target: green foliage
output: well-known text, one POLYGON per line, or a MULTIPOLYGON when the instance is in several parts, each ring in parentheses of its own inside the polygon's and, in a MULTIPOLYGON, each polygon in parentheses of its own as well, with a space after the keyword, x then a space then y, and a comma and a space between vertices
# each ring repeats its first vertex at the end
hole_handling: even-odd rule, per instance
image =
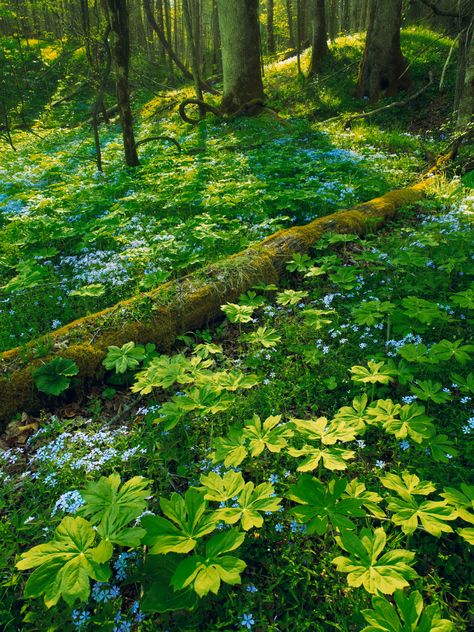
POLYGON ((245 538, 245 534, 240 532, 236 528, 213 536, 207 543, 204 556, 197 555, 187 558, 180 563, 173 574, 172 584, 176 591, 191 585, 198 596, 203 597, 210 592, 217 594, 222 582, 232 585, 241 583, 240 575, 246 567, 245 562, 233 556, 223 555, 240 547, 245 538))
POLYGON ((216 516, 227 524, 233 525, 240 521, 244 531, 248 531, 254 527, 259 528, 263 525, 263 519, 262 512, 276 512, 280 507, 281 498, 275 496, 273 486, 269 483, 262 483, 256 486, 251 481, 245 484, 238 497, 235 506, 222 508, 215 511, 216 516))
POLYGON ((376 300, 364 302, 352 310, 355 322, 359 325, 364 325, 371 326, 384 319, 386 315, 392 313, 395 306, 394 304, 387 301, 382 301, 376 300))
POLYGON ((259 327, 256 331, 249 333, 243 338, 248 342, 253 345, 259 345, 265 348, 272 348, 276 346, 281 340, 281 335, 278 334, 277 331, 271 328, 263 327, 259 327))
POLYGON ((79 367, 74 361, 61 357, 57 357, 33 371, 33 379, 38 390, 49 395, 58 396, 68 388, 71 382, 70 378, 79 373, 79 367))
POLYGON ((231 323, 239 323, 241 324, 251 322, 253 313, 255 309, 255 307, 251 305, 241 305, 230 303, 228 303, 220 308, 225 314, 231 323))
POLYGON ((378 383, 383 384, 387 384, 393 380, 393 371, 383 362, 376 362, 369 360, 367 368, 362 366, 354 366, 349 370, 353 374, 351 379, 356 382, 366 384, 374 384, 378 383))
POLYGON ((397 589, 401 589, 409 585, 407 581, 417 577, 416 572, 411 567, 415 554, 409 551, 401 549, 393 549, 387 552, 383 553, 387 543, 387 538, 384 529, 380 527, 373 531, 363 528, 358 536, 350 531, 343 531, 338 539, 339 544, 351 557, 338 556, 333 561, 338 571, 347 573, 348 585, 356 587, 363 586, 370 594, 393 594, 397 589))
POLYGON ((454 625, 451 621, 441 618, 440 608, 436 603, 425 608, 421 594, 415 591, 406 596, 401 589, 394 592, 395 606, 381 596, 373 596, 372 601, 372 608, 361 611, 369 625, 360 632, 449 632, 455 629, 454 625))
POLYGON ((301 523, 306 524, 308 534, 314 534, 323 535, 328 530, 329 524, 335 529, 354 529, 355 525, 350 517, 364 517, 366 512, 362 507, 362 500, 355 498, 342 498, 347 486, 347 481, 343 479, 331 479, 326 486, 319 480, 308 475, 303 475, 298 480, 297 484, 290 487, 288 498, 293 501, 298 503, 302 506, 292 508, 291 513, 301 523))
POLYGON ((201 492, 191 488, 185 493, 184 497, 174 492, 170 499, 160 498, 160 506, 166 518, 158 516, 145 515, 140 522, 147 532, 142 542, 150 547, 150 553, 154 555, 165 554, 170 552, 181 553, 187 553, 193 550, 196 546, 198 539, 214 531, 218 520, 216 514, 207 511, 208 504, 201 492))
POLYGON ((38 567, 30 576, 26 584, 24 594, 25 598, 34 598, 44 595, 44 602, 48 608, 56 605, 61 597, 71 606, 76 600, 86 601, 90 593, 90 578, 102 582, 107 581, 110 575, 110 570, 107 565, 102 564, 102 556, 100 548, 95 546, 96 534, 90 523, 82 518, 65 517, 55 531, 55 536, 52 541, 34 547, 22 555, 21 559, 16 565, 19 570, 25 570, 38 567))
POLYGON ((146 356, 145 352, 145 348, 141 345, 136 346, 134 342, 129 342, 124 344, 121 348, 112 345, 108 347, 108 352, 103 362, 104 365, 109 371, 114 369, 117 374, 122 374, 127 371, 136 369, 146 356))

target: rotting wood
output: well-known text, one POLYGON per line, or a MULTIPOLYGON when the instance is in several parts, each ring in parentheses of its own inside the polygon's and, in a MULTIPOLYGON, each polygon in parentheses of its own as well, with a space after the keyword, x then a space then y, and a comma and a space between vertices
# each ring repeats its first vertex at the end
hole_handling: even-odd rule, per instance
POLYGON ((317 219, 305 225, 282 230, 246 250, 184 277, 165 284, 151 291, 121 302, 110 308, 75 321, 22 347, 3 352, 0 357, 0 431, 17 412, 36 412, 42 408, 46 410, 52 401, 38 392, 33 383, 32 372, 39 366, 57 356, 66 357, 78 363, 79 371, 75 395, 80 396, 90 385, 103 377, 104 371, 102 363, 109 345, 122 345, 127 342, 145 343, 154 342, 160 352, 170 352, 177 336, 185 332, 205 327, 223 317, 221 304, 236 301, 240 295, 259 283, 277 283, 285 270, 285 264, 297 253, 306 253, 325 232, 334 231, 362 235, 383 225, 395 216, 399 207, 416 202, 422 198, 430 177, 426 177, 417 184, 409 188, 393 191, 347 210, 343 210, 317 219), (36 349, 45 347, 49 340, 51 352, 38 359, 36 349))

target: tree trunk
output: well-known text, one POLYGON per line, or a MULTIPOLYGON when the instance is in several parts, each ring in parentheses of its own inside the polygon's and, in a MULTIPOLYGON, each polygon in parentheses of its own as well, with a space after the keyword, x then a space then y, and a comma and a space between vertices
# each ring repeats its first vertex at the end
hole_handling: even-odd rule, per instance
POLYGON ((401 51, 400 36, 402 0, 371 0, 369 25, 367 33, 364 55, 361 63, 356 91, 357 97, 367 96, 371 102, 376 102, 383 92, 388 96, 393 96, 400 90, 408 89, 410 83, 407 71, 407 63, 401 51))
POLYGON ((276 50, 275 42, 274 29, 274 0, 267 0, 267 50, 269 54, 274 54, 276 50))
POLYGON ((322 63, 328 51, 327 39, 326 16, 325 0, 313 0, 313 27, 312 50, 309 71, 309 76, 312 76, 318 73, 321 69, 322 63))
POLYGON ((223 75, 223 95, 221 107, 224 112, 231 113, 235 112, 251 101, 264 99, 260 59, 260 46, 258 12, 258 0, 218 0, 218 13, 222 47, 223 75))
POLYGON ((195 29, 193 29, 193 21, 189 4, 189 0, 183 0, 183 9, 190 49, 192 71, 194 82, 195 91, 197 99, 202 100, 203 98, 203 94, 201 86, 200 67, 198 49, 197 50, 195 29))
POLYGON ((295 40, 294 33, 293 20, 292 5, 291 0, 286 0, 286 7, 288 23, 289 35, 289 47, 294 49, 295 45, 295 40))
POLYGON ((116 83, 117 101, 123 137, 126 164, 133 167, 139 165, 133 127, 133 118, 130 104, 129 73, 130 54, 129 19, 127 0, 107 0, 110 27, 113 38, 111 50, 116 76, 116 83))
POLYGON ((465 58, 465 65, 463 81, 460 90, 457 115, 457 129, 463 129, 473 120, 474 106, 474 37, 473 33, 474 29, 474 19, 467 31, 465 45, 466 49, 465 58))

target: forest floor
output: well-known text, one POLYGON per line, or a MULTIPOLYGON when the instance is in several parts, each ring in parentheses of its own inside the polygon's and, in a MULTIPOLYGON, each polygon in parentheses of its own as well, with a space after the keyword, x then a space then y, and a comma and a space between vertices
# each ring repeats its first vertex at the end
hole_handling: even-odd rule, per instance
MULTIPOLYGON (((227 320, 219 326, 182 336, 171 359, 148 350, 123 356, 125 372, 111 358, 108 382, 93 388, 84 402, 63 400, 39 418, 25 416, 10 428, 0 452, 0 558, 2 566, 0 620, 6 630, 165 630, 182 632, 229 630, 362 631, 372 593, 406 585, 424 595, 426 630, 469 630, 469 551, 473 541, 472 486, 467 486, 474 434, 473 317, 473 195, 459 178, 435 177, 425 200, 403 210, 383 231, 365 236, 327 234, 308 256, 295 256, 282 287, 257 287, 226 308, 227 320), (195 486, 207 490, 206 516, 216 516, 215 530, 240 521, 246 537, 236 555, 247 563, 239 585, 224 583, 190 612, 150 613, 150 604, 166 600, 169 567, 144 563, 140 547, 116 547, 109 582, 94 582, 87 603, 45 608, 41 600, 20 600, 26 575, 13 567, 22 552, 49 539, 65 515, 84 514, 86 485, 117 471, 124 481, 139 475, 151 480, 147 503, 136 502, 138 522, 153 534, 159 499, 195 486), (391 554, 381 583, 359 587, 340 555, 349 554, 356 571, 371 566, 363 547, 374 539, 391 554), (360 538, 339 539, 336 531, 355 528, 360 538), (145 592, 142 596, 136 580, 145 574, 145 592)), ((152 114, 183 92, 151 100, 142 96, 139 138, 158 133, 175 137, 184 149, 145 144, 138 173, 122 169, 118 127, 105 130, 105 175, 96 175, 88 130, 59 128, 42 141, 24 135, 1 172, 5 185, 0 203, 0 277, 3 283, 0 348, 7 349, 76 318, 241 249, 282 227, 302 223, 417 180, 428 160, 446 145, 438 119, 424 120, 436 96, 438 113, 450 105, 446 94, 430 88, 413 109, 393 111, 344 128, 338 122, 320 125, 327 117, 359 110, 361 103, 349 96, 361 38, 341 38, 326 73, 311 86, 295 80, 294 58, 266 67, 267 90, 280 116, 222 122, 211 118, 192 129, 166 111, 158 122, 152 114)), ((443 65, 452 42, 423 30, 403 34, 414 77, 421 85, 431 68, 443 65)), ((385 620, 392 607, 379 597, 366 621, 385 620)), ((183 589, 180 604, 194 605, 195 592, 183 589)), ((162 549, 161 560, 179 557, 162 549)), ((200 548, 208 532, 196 537, 200 548)), ((160 512, 173 513, 164 501, 160 512)))

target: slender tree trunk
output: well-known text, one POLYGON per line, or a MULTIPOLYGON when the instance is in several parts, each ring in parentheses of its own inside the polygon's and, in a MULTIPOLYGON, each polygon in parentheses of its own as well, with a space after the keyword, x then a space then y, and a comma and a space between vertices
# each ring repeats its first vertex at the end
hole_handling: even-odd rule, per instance
POLYGON ((197 99, 202 100, 203 98, 203 93, 201 87, 200 66, 196 44, 195 30, 193 28, 193 21, 189 4, 189 0, 183 0, 183 9, 187 33, 190 47, 192 72, 194 81, 195 91, 197 99))
POLYGON ((288 23, 289 35, 289 44, 290 48, 294 48, 295 46, 294 28, 293 23, 293 19, 292 4, 291 0, 286 0, 286 7, 288 23))
POLYGON ((465 45, 466 49, 465 56, 465 64, 463 80, 460 90, 457 112, 457 129, 463 129, 473 121, 474 105, 474 18, 466 32, 465 45))
POLYGON ((338 22, 337 15, 337 0, 330 0, 330 6, 328 26, 330 42, 334 41, 337 35, 337 26, 338 22))
POLYGON ((222 69, 222 60, 220 52, 220 33, 218 17, 218 13, 217 0, 213 0, 212 9, 212 38, 213 42, 212 57, 214 73, 215 72, 219 73, 222 69))
POLYGON ((122 130, 126 164, 133 167, 139 165, 133 127, 133 118, 130 104, 129 73, 130 54, 129 19, 127 0, 107 0, 110 27, 113 40, 111 49, 112 59, 115 67, 117 100, 122 130))
POLYGON ((371 0, 369 27, 367 34, 364 55, 360 67, 356 93, 359 97, 366 96, 372 102, 377 101, 382 93, 393 96, 400 90, 407 89, 410 83, 407 71, 407 63, 401 51, 400 38, 402 0, 371 0))
POLYGON ((221 107, 224 112, 236 112, 246 104, 254 100, 264 100, 260 60, 260 46, 258 14, 258 0, 218 0, 218 12, 222 46, 223 76, 224 89, 221 107))
POLYGON ((274 54, 276 50, 275 42, 274 27, 274 0, 267 0, 267 50, 269 54, 274 54))
POLYGON ((322 63, 328 52, 326 18, 326 13, 325 0, 313 0, 313 27, 312 48, 309 71, 309 76, 312 76, 318 73, 321 69, 322 63))

